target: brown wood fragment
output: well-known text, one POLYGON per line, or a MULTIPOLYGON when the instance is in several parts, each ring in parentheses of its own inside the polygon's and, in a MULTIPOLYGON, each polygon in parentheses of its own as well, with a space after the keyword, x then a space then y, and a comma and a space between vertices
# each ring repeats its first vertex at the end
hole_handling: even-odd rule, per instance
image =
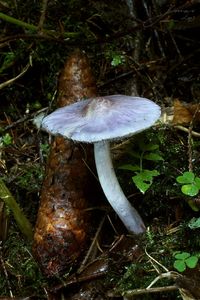
MULTIPOLYGON (((88 240, 89 229, 88 222, 88 214, 87 210, 92 194, 92 188, 94 185, 92 182, 92 176, 85 164, 83 159, 87 160, 93 158, 91 152, 92 147, 79 144, 76 144, 61 137, 55 137, 52 143, 50 154, 46 168, 46 174, 41 193, 41 199, 35 231, 33 248, 33 252, 43 272, 47 276, 53 276, 63 271, 72 264, 74 264, 81 255, 88 240)), ((89 97, 96 96, 96 86, 86 56, 77 50, 67 61, 60 77, 58 88, 58 107, 73 103, 84 97, 89 97)))
POLYGON ((177 99, 174 102, 174 110, 173 123, 176 124, 181 124, 183 125, 188 124, 192 121, 200 123, 200 105, 198 104, 187 104, 182 102, 177 99))

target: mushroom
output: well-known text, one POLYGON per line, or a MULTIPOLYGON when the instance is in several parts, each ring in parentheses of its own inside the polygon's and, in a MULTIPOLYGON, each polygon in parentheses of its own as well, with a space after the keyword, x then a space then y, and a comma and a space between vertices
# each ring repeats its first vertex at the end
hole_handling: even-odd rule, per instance
POLYGON ((119 184, 113 168, 111 157, 109 142, 113 140, 120 140, 142 131, 153 125, 160 116, 160 107, 149 99, 138 97, 119 95, 99 97, 80 101, 71 105, 58 109, 43 119, 42 124, 42 128, 54 135, 59 134, 74 141, 90 143, 94 143, 94 148, 95 160, 98 176, 103 190, 110 204, 126 227, 130 233, 139 234, 145 232, 145 226, 142 219, 136 210, 129 202, 123 192, 119 184))

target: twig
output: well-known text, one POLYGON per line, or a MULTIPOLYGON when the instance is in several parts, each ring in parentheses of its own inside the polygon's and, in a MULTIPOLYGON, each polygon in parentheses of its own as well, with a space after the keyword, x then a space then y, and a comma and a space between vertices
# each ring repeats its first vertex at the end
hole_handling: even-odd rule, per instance
POLYGON ((99 179, 98 178, 91 168, 88 164, 86 160, 87 159, 82 158, 82 160, 85 165, 90 172, 96 180, 98 183, 99 181, 99 179))
POLYGON ((166 286, 154 288, 146 289, 139 289, 127 291, 124 295, 129 296, 129 297, 135 295, 145 294, 150 293, 154 293, 170 291, 178 290, 178 287, 174 285, 170 285, 172 286, 166 286))
POLYGON ((13 83, 18 79, 24 75, 27 71, 31 65, 30 62, 29 62, 21 72, 20 74, 19 74, 15 77, 11 79, 10 79, 7 81, 1 84, 0 85, 0 90, 13 83))
POLYGON ((118 233, 109 215, 107 215, 107 217, 109 221, 112 228, 116 235, 118 235, 118 233))
POLYGON ((155 262, 157 264, 167 272, 169 272, 169 271, 165 266, 160 263, 147 252, 146 248, 145 247, 145 252, 146 254, 150 259, 151 260, 155 262))
POLYGON ((172 286, 166 286, 153 288, 147 289, 136 289, 127 291, 122 294, 116 294, 118 293, 110 292, 108 293, 108 297, 117 297, 121 298, 123 296, 129 298, 133 296, 138 295, 152 293, 168 292, 178 290, 178 287, 174 285, 170 285, 172 286))
POLYGON ((40 115, 39 114, 48 110, 48 107, 47 107, 40 109, 40 110, 30 114, 28 114, 9 125, 3 128, 2 129, 3 132, 7 131, 8 130, 9 130, 17 125, 26 121, 30 119, 31 121, 36 115, 40 115))
POLYGON ((145 252, 146 254, 150 259, 150 260, 154 262, 161 267, 167 272, 165 273, 160 273, 158 269, 153 265, 155 269, 159 274, 148 286, 147 288, 140 289, 136 289, 130 290, 123 292, 119 295, 112 292, 110 292, 108 296, 111 297, 117 297, 124 296, 127 298, 137 295, 144 294, 153 293, 171 291, 180 289, 175 285, 167 286, 152 288, 153 285, 159 280, 165 278, 172 279, 176 280, 181 275, 176 272, 172 271, 170 271, 149 254, 147 252, 145 248, 145 252))
POLYGON ((104 225, 106 215, 104 215, 99 225, 95 235, 92 242, 86 255, 79 268, 77 272, 77 274, 79 274, 86 268, 86 264, 87 264, 93 250, 95 244, 99 236, 100 232, 102 229, 103 223, 104 225))
POLYGON ((155 278, 149 285, 146 289, 150 289, 158 280, 165 278, 172 279, 177 278, 177 276, 176 272, 172 272, 168 271, 170 272, 160 274, 160 275, 155 278))
MULTIPOLYGON (((189 133, 189 129, 181 125, 177 125, 173 127, 180 130, 181 130, 187 133, 189 133)), ((192 136, 196 137, 200 137, 200 133, 197 132, 192 130, 191 133, 192 136)))

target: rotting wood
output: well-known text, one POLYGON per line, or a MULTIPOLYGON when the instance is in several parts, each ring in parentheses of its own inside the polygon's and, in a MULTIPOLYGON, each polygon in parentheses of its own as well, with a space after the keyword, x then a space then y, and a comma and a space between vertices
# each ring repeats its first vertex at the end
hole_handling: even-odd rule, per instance
MULTIPOLYGON (((88 224, 88 218, 89 214, 86 210, 90 202, 89 200, 92 196, 92 189, 94 185, 92 181, 93 176, 83 161, 91 157, 91 146, 84 147, 80 144, 76 144, 61 137, 55 137, 52 142, 50 154, 46 169, 46 174, 41 193, 41 201, 39 209, 34 238, 33 252, 43 272, 47 276, 53 276, 61 272, 77 261, 84 250, 88 239, 90 227, 88 224)), ((73 103, 85 97, 89 97, 96 96, 96 86, 86 56, 77 50, 68 60, 60 77, 58 89, 58 98, 57 102, 59 107, 73 103)))

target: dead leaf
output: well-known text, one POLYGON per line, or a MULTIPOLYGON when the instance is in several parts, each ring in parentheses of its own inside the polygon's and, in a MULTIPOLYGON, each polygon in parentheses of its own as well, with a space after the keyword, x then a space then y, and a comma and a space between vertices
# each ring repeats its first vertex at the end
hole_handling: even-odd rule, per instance
POLYGON ((190 104, 184 103, 177 99, 175 99, 174 102, 174 110, 173 123, 176 124, 183 125, 188 124, 192 121, 195 123, 200 122, 200 104, 190 104))

